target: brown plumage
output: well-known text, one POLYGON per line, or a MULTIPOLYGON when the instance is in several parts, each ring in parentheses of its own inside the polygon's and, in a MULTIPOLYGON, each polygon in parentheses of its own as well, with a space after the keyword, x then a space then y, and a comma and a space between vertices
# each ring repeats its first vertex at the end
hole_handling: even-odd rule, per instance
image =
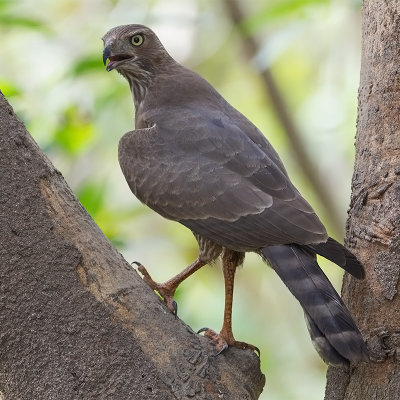
POLYGON ((203 78, 179 64, 168 54, 153 31, 141 25, 126 25, 111 29, 104 37, 103 59, 108 71, 115 69, 128 80, 134 99, 135 109, 135 130, 124 135, 119 143, 119 161, 128 184, 132 191, 141 201, 166 218, 177 221, 191 229, 199 243, 199 258, 174 278, 162 284, 155 283, 143 266, 139 268, 148 284, 160 293, 172 311, 176 309, 173 297, 176 287, 189 275, 221 255, 226 289, 224 322, 220 334, 207 329, 205 334, 215 341, 219 352, 230 346, 254 349, 256 347, 234 340, 231 327, 231 313, 235 269, 243 262, 245 252, 252 251, 261 255, 275 270, 303 307, 311 337, 322 358, 329 363, 340 364, 366 360, 366 346, 348 310, 318 265, 316 259, 317 253, 333 261, 358 278, 364 277, 363 268, 356 258, 339 243, 329 238, 323 225, 311 207, 292 184, 278 155, 264 136, 250 121, 234 108, 203 78))

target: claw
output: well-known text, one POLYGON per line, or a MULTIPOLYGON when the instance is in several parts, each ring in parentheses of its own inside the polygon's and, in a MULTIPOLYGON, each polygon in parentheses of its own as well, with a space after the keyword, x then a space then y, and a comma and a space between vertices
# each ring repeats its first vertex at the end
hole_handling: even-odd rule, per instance
POLYGON ((259 358, 260 356, 260 352, 259 348, 253 345, 243 342, 237 341, 231 336, 225 336, 222 332, 217 333, 211 329, 204 327, 197 331, 198 334, 205 332, 204 336, 210 339, 215 343, 217 352, 215 355, 216 357, 228 349, 229 346, 239 348, 244 350, 248 349, 256 352, 259 358))
POLYGON ((227 350, 229 346, 227 345, 229 344, 225 343, 222 346, 221 350, 220 350, 214 355, 216 356, 220 355, 222 353, 226 350, 227 350))
POLYGON ((134 264, 135 264, 139 267, 143 267, 143 266, 140 262, 136 261, 131 262, 131 265, 134 264))
POLYGON ((232 345, 235 347, 245 350, 248 349, 256 352, 259 358, 260 358, 260 352, 259 348, 251 344, 250 344, 243 342, 235 341, 232 345))
POLYGON ((204 337, 206 337, 210 339, 215 343, 217 352, 214 356, 217 356, 226 350, 229 346, 225 338, 218 334, 213 330, 205 327, 206 328, 201 328, 198 332, 198 333, 205 332, 204 337))
POLYGON ((176 320, 177 317, 178 307, 178 303, 174 300, 172 302, 173 310, 172 312, 175 317, 176 320))
POLYGON ((143 264, 142 264, 139 262, 135 261, 131 264, 135 263, 134 264, 138 265, 138 270, 143 276, 143 278, 146 282, 153 290, 157 290, 158 286, 160 286, 160 285, 153 281, 153 280, 150 275, 147 271, 143 264))
POLYGON ((138 267, 138 271, 143 275, 143 279, 151 289, 157 291, 161 297, 162 297, 168 308, 177 319, 177 313, 178 307, 177 303, 173 298, 174 293, 175 289, 172 285, 167 282, 163 284, 160 284, 154 281, 144 266, 138 261, 135 261, 130 264, 136 264, 138 267))

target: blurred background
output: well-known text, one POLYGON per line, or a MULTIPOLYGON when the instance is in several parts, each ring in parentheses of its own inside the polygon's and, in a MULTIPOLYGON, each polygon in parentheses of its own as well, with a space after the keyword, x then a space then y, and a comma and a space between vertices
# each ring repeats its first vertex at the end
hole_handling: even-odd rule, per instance
MULTIPOLYGON (((252 0, 154 0, 150 1, 126 0, 0 0, 0 33, 3 37, 0 70, 0 88, 37 142, 64 176, 71 188, 103 231, 129 262, 137 260, 145 264, 155 280, 163 281, 177 273, 197 257, 197 245, 190 231, 176 223, 164 220, 139 203, 130 192, 118 165, 117 150, 119 138, 133 128, 134 112, 128 85, 117 72, 107 73, 102 63, 102 36, 112 26, 139 22, 153 28, 174 58, 204 76, 237 108, 258 126, 279 152, 294 182, 320 215, 331 235, 342 242, 347 209, 349 202, 353 159, 360 57, 360 0, 271 0, 263 2, 252 0)), ((238 271, 235 292, 233 323, 236 339, 257 345, 261 351, 261 367, 266 376, 266 385, 261 400, 323 399, 326 368, 313 348, 306 329, 301 308, 269 267, 253 254, 248 254, 243 269, 238 271)), ((195 330, 205 326, 219 330, 222 324, 224 293, 221 269, 217 265, 205 267, 181 285, 176 296, 179 306, 179 316, 195 330)), ((320 261, 325 271, 340 291, 342 272, 328 262, 320 261)))

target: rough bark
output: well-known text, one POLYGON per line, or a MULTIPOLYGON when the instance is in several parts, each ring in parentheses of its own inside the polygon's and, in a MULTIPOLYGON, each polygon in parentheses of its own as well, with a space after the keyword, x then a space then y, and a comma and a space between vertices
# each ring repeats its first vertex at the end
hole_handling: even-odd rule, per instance
POLYGON ((253 352, 232 349, 217 357, 213 356, 215 350, 208 340, 198 335, 168 311, 158 296, 147 287, 135 271, 112 246, 75 197, 60 174, 40 150, 13 112, 4 97, 0 94, 0 388, 0 396, 3 400, 60 399, 217 399, 257 399, 266 381, 260 371, 258 358, 253 352))
POLYGON ((346 276, 344 280, 343 295, 366 339, 371 353, 371 362, 348 370, 329 368, 325 400, 372 399, 387 400, 400 399, 400 370, 399 357, 400 335, 400 299, 398 293, 398 282, 400 267, 400 118, 400 3, 396 0, 365 0, 363 5, 362 52, 355 168, 351 203, 347 228, 348 243, 366 267, 367 276, 365 281, 358 282, 346 276))

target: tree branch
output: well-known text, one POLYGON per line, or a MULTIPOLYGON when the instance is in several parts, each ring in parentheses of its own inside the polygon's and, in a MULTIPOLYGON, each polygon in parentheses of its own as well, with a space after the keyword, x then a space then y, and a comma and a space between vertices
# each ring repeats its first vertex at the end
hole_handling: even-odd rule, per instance
MULTIPOLYGON (((266 68, 262 71, 258 71, 264 84, 265 91, 269 97, 276 113, 276 115, 291 145, 291 149, 303 173, 314 189, 316 194, 335 233, 339 237, 343 236, 344 227, 342 225, 343 216, 330 194, 331 191, 325 180, 318 174, 316 166, 312 159, 309 155, 301 134, 290 114, 284 96, 281 92, 269 68, 266 68)), ((246 17, 241 8, 239 0, 225 0, 226 8, 233 23, 237 29, 243 42, 243 51, 250 64, 253 59, 259 52, 260 47, 255 37, 248 35, 242 24, 246 17)))
POLYGON ((400 222, 399 141, 400 77, 399 70, 400 38, 399 24, 400 18, 400 3, 396 0, 377 1, 373 0, 364 0, 362 15, 362 50, 359 95, 355 167, 352 184, 352 193, 347 230, 347 241, 366 269, 366 280, 357 281, 345 275, 342 294, 368 343, 371 363, 358 365, 346 371, 330 367, 328 371, 328 379, 325 400, 357 400, 370 399, 391 400, 400 398, 400 366, 399 359, 400 333, 400 298, 398 294, 400 270, 400 222))
POLYGON ((0 186, 2 190, 0 202, 0 395, 6 399, 86 399, 173 399, 258 398, 265 380, 259 369, 259 359, 254 353, 233 348, 218 357, 213 356, 215 348, 208 340, 195 333, 167 310, 163 303, 113 247, 71 192, 61 175, 44 155, 17 118, 0 92, 0 186))

